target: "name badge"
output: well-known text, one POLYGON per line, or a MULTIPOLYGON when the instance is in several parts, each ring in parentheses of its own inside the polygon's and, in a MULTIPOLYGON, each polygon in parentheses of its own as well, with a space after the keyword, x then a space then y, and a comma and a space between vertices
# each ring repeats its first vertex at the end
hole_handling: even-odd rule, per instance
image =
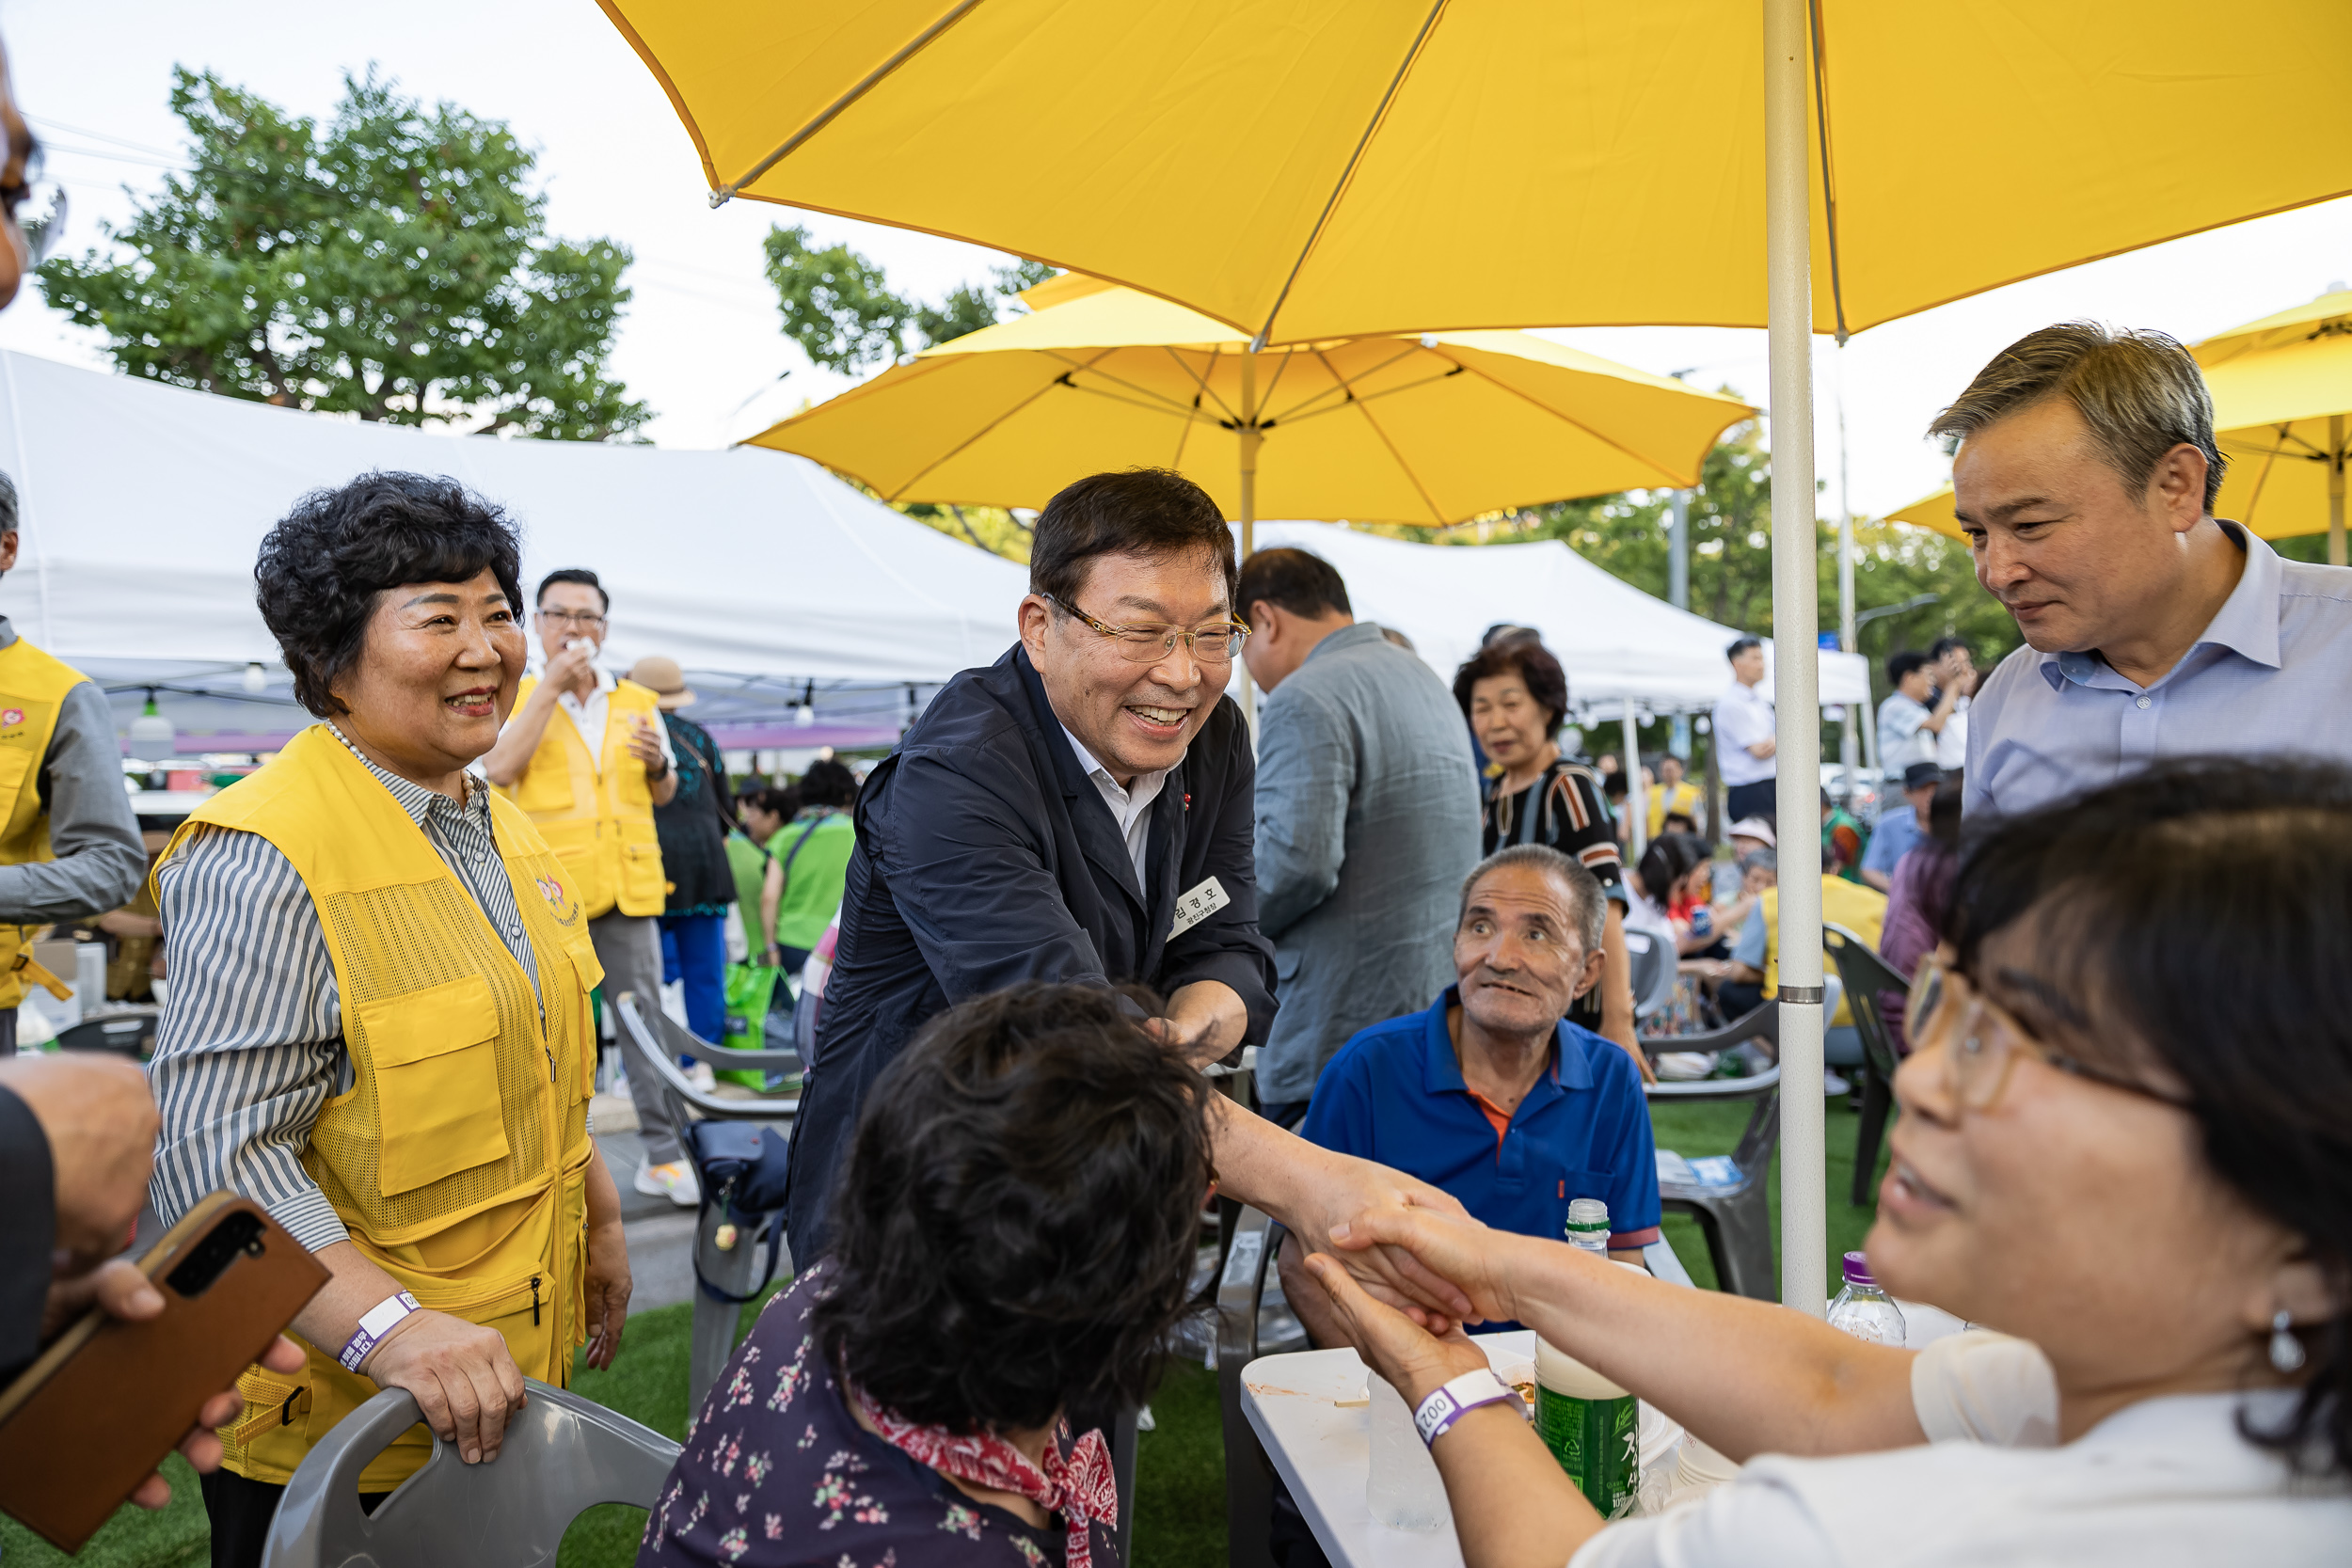
POLYGON ((1176 901, 1174 921, 1169 937, 1171 941, 1214 913, 1227 907, 1232 901, 1216 878, 1211 877, 1184 894, 1176 901))

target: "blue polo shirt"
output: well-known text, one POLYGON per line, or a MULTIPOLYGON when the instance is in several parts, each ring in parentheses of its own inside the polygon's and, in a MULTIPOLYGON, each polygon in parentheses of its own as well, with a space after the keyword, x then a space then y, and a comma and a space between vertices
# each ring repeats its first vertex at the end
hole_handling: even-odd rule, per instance
POLYGON ((1610 1206, 1612 1249, 1641 1248, 1659 1239, 1661 1209, 1652 1131, 1638 1072, 1622 1048, 1565 1020, 1559 1026, 1552 1062, 1498 1132, 1487 1103, 1467 1087, 1446 1025, 1459 989, 1449 987, 1430 1009, 1377 1024, 1356 1035, 1323 1070, 1299 1132, 1321 1147, 1375 1161, 1430 1182, 1458 1199, 1473 1217, 1495 1228, 1561 1240, 1570 1199, 1598 1197, 1610 1206))

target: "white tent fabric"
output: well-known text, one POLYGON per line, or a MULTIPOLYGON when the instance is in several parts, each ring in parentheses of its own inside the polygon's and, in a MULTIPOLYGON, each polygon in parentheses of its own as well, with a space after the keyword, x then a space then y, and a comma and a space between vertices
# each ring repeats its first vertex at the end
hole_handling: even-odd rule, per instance
MULTIPOLYGON (((688 669, 794 682, 931 684, 996 657, 1011 641, 1025 570, 898 515, 800 457, 752 449, 707 451, 465 437, 309 414, 156 385, 0 350, 0 466, 18 482, 24 531, 19 567, 0 582, 0 609, 32 640, 115 686, 169 679, 191 665, 276 664, 276 646, 254 608, 251 570, 259 539, 300 494, 376 467, 451 475, 505 507, 525 531, 525 585, 559 565, 593 566, 614 599, 607 662, 622 669, 645 653, 668 654, 688 669)), ((1637 591, 1554 542, 1471 548, 1425 546, 1320 524, 1262 524, 1259 541, 1315 549, 1343 573, 1359 615, 1403 629, 1447 678, 1487 625, 1502 620, 1536 626, 1564 661, 1579 705, 1634 702, 1653 713, 1707 706, 1724 688, 1728 630, 1637 591)), ((1822 655, 1823 701, 1867 701, 1862 660, 1822 655)))
POLYGON ((898 515, 799 458, 754 450, 702 451, 456 436, 302 413, 73 368, 11 351, 0 355, 0 463, 21 488, 21 565, 0 584, 0 609, 33 641, 70 661, 276 661, 277 649, 253 605, 252 567, 259 539, 300 494, 375 467, 451 475, 505 507, 524 529, 526 588, 547 570, 574 564, 596 568, 615 602, 607 661, 624 667, 646 653, 668 654, 689 669, 827 680, 937 682, 1008 647, 1026 572, 898 515))
MULTIPOLYGON (((1730 683, 1724 652, 1739 633, 1640 591, 1554 541, 1477 546, 1430 546, 1323 523, 1277 522, 1258 525, 1259 547, 1294 546, 1320 555, 1343 575, 1356 616, 1405 632, 1424 660, 1449 680, 1489 625, 1505 622, 1537 628, 1568 674, 1572 704, 1588 715, 1613 721, 1627 697, 1650 714, 1708 708, 1730 683)), ((1826 705, 1868 703, 1867 663, 1860 656, 1824 651, 1820 656, 1820 701, 1826 705)))

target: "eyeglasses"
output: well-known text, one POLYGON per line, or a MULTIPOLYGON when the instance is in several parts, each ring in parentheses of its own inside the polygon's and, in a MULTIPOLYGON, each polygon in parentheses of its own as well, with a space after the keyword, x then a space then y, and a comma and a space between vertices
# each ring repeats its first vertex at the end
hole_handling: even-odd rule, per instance
POLYGON ((1915 1053, 1933 1048, 1945 1050, 1947 1090, 1962 1109, 1981 1114, 1998 1101, 2016 1058, 2022 1054, 2071 1075, 2185 1110, 2189 1100, 2153 1087, 2133 1078, 2057 1052, 2034 1037, 2013 1015, 1983 996, 1940 950, 1923 958, 1908 997, 1904 1029, 1915 1053))
POLYGON ((565 623, 583 629, 592 629, 604 626, 606 622, 606 616, 600 613, 580 612, 543 609, 538 611, 539 615, 548 621, 565 623))
POLYGON ((1099 634, 1112 641, 1124 659, 1138 664, 1153 664, 1171 653, 1181 639, 1194 658, 1203 664, 1225 665, 1238 656, 1251 628, 1237 621, 1213 623, 1191 628, 1164 625, 1115 626, 1091 617, 1059 597, 1049 594, 1044 596, 1099 634))

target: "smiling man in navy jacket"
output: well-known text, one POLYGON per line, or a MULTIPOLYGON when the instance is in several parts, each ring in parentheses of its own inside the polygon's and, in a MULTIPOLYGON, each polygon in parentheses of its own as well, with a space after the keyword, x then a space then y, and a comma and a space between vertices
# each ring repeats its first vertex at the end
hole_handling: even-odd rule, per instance
POLYGON ((1018 642, 992 666, 962 672, 945 687, 862 792, 833 969, 793 1139, 787 1231, 796 1265, 805 1269, 827 1246, 830 1190, 868 1086, 924 1022, 956 1003, 1025 980, 1145 985, 1168 999, 1161 1032, 1199 1064, 1263 1038, 1275 1009, 1273 947, 1259 932, 1253 858, 1254 761, 1243 714, 1224 694, 1246 630, 1234 618, 1236 562, 1232 536, 1215 502, 1193 483, 1167 470, 1095 474, 1060 491, 1038 518, 1018 642))

